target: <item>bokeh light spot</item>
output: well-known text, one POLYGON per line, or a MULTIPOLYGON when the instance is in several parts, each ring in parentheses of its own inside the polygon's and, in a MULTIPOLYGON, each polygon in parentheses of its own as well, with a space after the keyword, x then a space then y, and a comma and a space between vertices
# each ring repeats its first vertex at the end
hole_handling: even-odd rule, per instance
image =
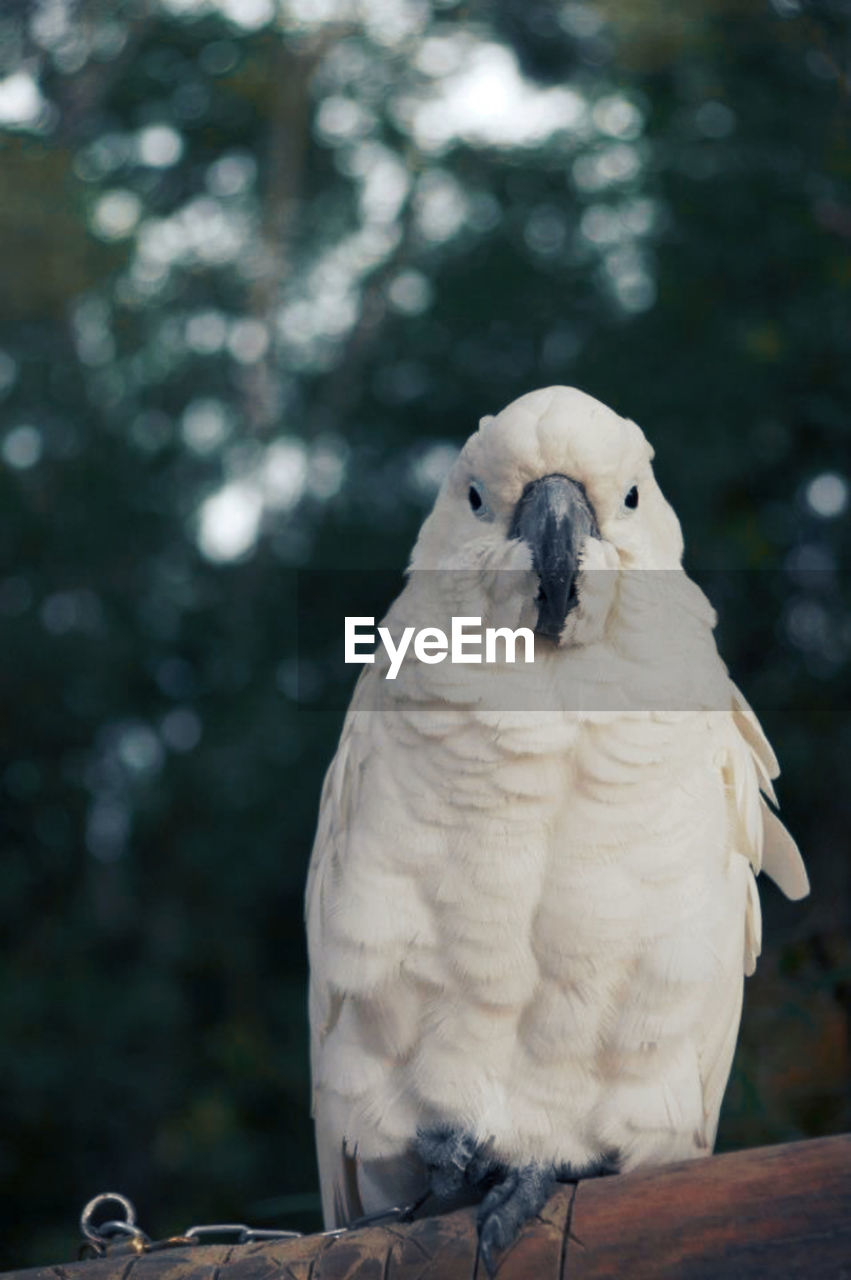
POLYGON ((7 464, 17 470, 28 470, 37 464, 42 457, 43 449, 42 435, 38 428, 28 424, 22 424, 9 431, 0 446, 0 453, 7 464))
POLYGON ((808 506, 813 514, 826 519, 833 518, 841 514, 846 509, 848 502, 848 484, 842 476, 834 472, 825 472, 813 478, 806 487, 805 498, 808 506))
POLYGON ((129 190, 117 189, 107 192, 101 196, 95 205, 92 217, 93 230, 104 240, 115 240, 127 237, 135 228, 142 213, 142 205, 138 196, 129 190))
POLYGON ((263 497, 256 485, 245 481, 236 481, 226 485, 202 503, 199 516, 198 544, 205 557, 213 562, 224 563, 240 559, 252 551, 257 540, 263 513, 263 497))
POLYGON ((175 707, 164 716, 160 724, 160 731, 163 741, 169 749, 177 753, 186 753, 191 751, 199 744, 202 734, 202 724, 199 716, 192 709, 185 707, 175 707))
POLYGON ((230 433, 231 426, 225 405, 221 401, 211 398, 200 398, 191 402, 185 409, 181 419, 181 436, 190 449, 202 456, 216 451, 224 442, 230 433))
POLYGON ((0 81, 0 125, 25 127, 35 125, 41 116, 46 104, 36 81, 28 71, 20 70, 13 73, 0 81))
POLYGON ((170 126, 163 123, 146 127, 138 133, 136 141, 137 156, 141 163, 149 167, 158 168, 171 167, 179 161, 183 152, 183 141, 180 134, 170 126))

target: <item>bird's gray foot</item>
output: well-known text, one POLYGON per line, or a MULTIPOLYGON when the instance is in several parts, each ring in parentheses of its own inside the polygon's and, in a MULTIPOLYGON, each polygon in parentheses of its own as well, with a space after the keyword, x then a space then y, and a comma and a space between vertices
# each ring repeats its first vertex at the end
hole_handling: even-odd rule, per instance
POLYGON ((496 1268, 495 1253, 511 1244, 524 1223, 537 1214, 543 1208, 556 1184, 556 1171, 550 1166, 531 1164, 525 1166, 508 1168, 500 1181, 487 1192, 478 1211, 478 1226, 481 1257, 490 1276, 494 1275, 496 1268))
POLYGON ((542 1210, 558 1182, 573 1182, 592 1177, 605 1176, 619 1172, 619 1154, 613 1151, 604 1153, 597 1159, 582 1166, 565 1164, 554 1166, 535 1164, 517 1167, 504 1167, 496 1173, 497 1180, 485 1196, 478 1211, 478 1225, 481 1256, 489 1275, 493 1276, 496 1268, 496 1252, 512 1244, 522 1226, 542 1210))
POLYGON ((418 1130, 415 1148, 428 1173, 430 1192, 440 1200, 449 1200, 468 1190, 481 1193, 502 1174, 504 1166, 493 1157, 490 1143, 481 1144, 468 1132, 447 1125, 418 1130))

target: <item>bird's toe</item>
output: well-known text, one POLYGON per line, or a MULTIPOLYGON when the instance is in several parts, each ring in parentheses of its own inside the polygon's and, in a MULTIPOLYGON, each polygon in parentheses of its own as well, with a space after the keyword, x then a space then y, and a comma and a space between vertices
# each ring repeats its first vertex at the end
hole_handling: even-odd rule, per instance
POLYGON ((538 1164, 508 1169, 502 1180, 491 1188, 483 1199, 478 1212, 479 1245, 481 1257, 490 1276, 494 1276, 497 1264, 496 1254, 514 1241, 521 1227, 543 1208, 555 1184, 555 1170, 538 1164))

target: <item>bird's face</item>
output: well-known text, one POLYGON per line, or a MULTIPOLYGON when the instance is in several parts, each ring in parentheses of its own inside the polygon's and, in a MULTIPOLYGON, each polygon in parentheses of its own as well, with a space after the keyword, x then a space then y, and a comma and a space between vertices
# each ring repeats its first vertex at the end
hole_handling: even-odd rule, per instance
POLYGON ((639 427, 581 392, 557 386, 532 393, 517 400, 496 417, 483 420, 478 431, 467 442, 447 478, 413 552, 412 569, 451 570, 477 574, 484 595, 499 593, 495 576, 509 570, 520 591, 520 616, 512 625, 532 625, 538 634, 558 644, 585 644, 602 634, 615 596, 618 575, 626 571, 674 569, 681 565, 682 541, 678 520, 658 487, 651 467, 652 450, 639 427))

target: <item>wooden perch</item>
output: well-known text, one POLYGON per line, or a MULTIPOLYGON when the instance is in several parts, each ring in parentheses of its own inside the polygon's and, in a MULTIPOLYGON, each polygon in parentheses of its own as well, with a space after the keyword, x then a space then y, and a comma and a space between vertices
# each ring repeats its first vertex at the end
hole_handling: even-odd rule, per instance
MULTIPOLYGON (((499 1262, 499 1280, 667 1280, 788 1280, 837 1280, 851 1276, 851 1134, 746 1151, 558 1188, 540 1217, 529 1224, 499 1262)), ((233 1246, 179 1246, 128 1257, 126 1253, 83 1263, 6 1274, 5 1280, 126 1280, 132 1271, 133 1280, 406 1280, 484 1280, 484 1268, 477 1262, 475 1210, 467 1209, 402 1225, 374 1226, 336 1236, 314 1235, 295 1240, 233 1246)))

